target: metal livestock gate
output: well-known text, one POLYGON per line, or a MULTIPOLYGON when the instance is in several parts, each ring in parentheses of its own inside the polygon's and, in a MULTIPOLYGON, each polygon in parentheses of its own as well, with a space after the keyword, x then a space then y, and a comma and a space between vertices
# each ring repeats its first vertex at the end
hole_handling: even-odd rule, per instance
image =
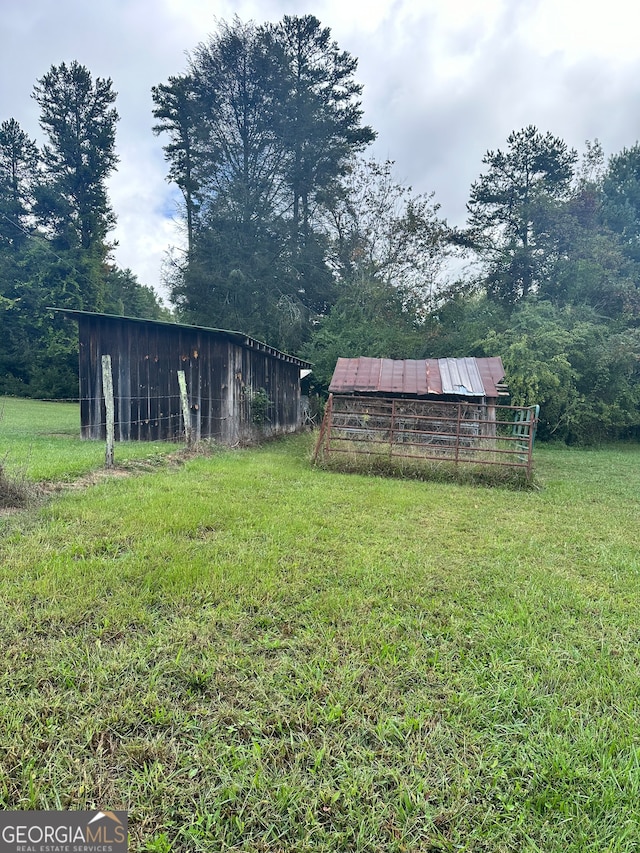
POLYGON ((174 440, 183 438, 185 430, 181 407, 178 373, 184 371, 187 387, 191 434, 195 440, 213 439, 227 445, 296 431, 300 424, 300 370, 310 368, 310 364, 237 332, 63 309, 57 309, 79 323, 79 376, 82 438, 105 439, 105 408, 102 380, 102 356, 111 355, 114 396, 116 440, 174 440))
POLYGON ((334 454, 348 455, 354 460, 364 457, 399 461, 403 459, 437 463, 443 462, 459 466, 495 466, 520 470, 528 482, 532 475, 532 455, 538 407, 516 407, 468 401, 450 402, 445 401, 357 396, 339 396, 331 394, 329 398, 314 455, 326 461, 334 454))

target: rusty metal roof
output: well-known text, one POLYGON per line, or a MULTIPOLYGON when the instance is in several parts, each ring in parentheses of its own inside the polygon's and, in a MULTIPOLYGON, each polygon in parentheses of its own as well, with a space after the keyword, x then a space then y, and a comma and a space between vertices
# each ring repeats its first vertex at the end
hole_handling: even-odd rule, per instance
POLYGON ((361 357, 357 358, 339 358, 329 388, 330 392, 343 394, 358 393, 399 394, 406 396, 451 395, 477 397, 498 397, 500 393, 497 387, 504 378, 504 369, 500 358, 450 358, 415 360, 401 360, 361 357))

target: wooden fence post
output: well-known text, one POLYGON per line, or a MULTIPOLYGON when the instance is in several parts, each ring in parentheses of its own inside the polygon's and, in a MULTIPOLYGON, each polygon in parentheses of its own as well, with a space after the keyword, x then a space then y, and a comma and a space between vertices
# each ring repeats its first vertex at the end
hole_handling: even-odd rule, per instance
POLYGON ((396 399, 392 399, 392 404, 390 426, 390 456, 394 456, 394 438, 396 423, 396 399))
POLYGON ((461 402, 458 402, 457 415, 456 433, 455 456, 455 465, 458 466, 459 460, 460 443, 461 423, 462 414, 461 409, 461 402))
POLYGON ((189 408, 185 372, 181 369, 178 373, 178 380, 180 391, 181 403, 185 434, 186 443, 188 448, 192 448, 193 440, 190 411, 189 408))
POLYGON ((106 412, 106 445, 105 464, 106 468, 112 468, 114 465, 114 405, 113 384, 111 360, 111 355, 102 355, 102 381, 106 412))
POLYGON ((313 458, 314 464, 317 460, 317 458, 324 440, 327 429, 332 416, 332 405, 333 395, 330 394, 326 405, 324 415, 321 424, 319 436, 317 441, 313 458))

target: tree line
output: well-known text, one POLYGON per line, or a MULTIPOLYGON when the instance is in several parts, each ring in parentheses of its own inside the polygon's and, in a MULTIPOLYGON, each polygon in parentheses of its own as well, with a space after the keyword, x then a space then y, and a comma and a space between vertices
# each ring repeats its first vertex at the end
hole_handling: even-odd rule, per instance
MULTIPOLYGON (((540 436, 584 443, 638 435, 640 430, 640 266, 640 148, 637 144, 606 160, 598 141, 587 144, 581 156, 561 139, 530 126, 511 133, 502 149, 486 152, 478 178, 470 188, 467 221, 463 227, 448 227, 432 194, 417 194, 394 178, 393 164, 366 157, 376 132, 364 122, 356 59, 338 46, 316 17, 285 15, 279 23, 224 22, 188 55, 187 69, 152 88, 154 132, 162 138, 169 180, 180 190, 186 247, 170 254, 166 283, 175 320, 211 327, 237 329, 314 362, 317 387, 326 388, 338 356, 368 355, 395 358, 501 355, 515 404, 541 403, 540 436)), ((76 393, 75 341, 63 322, 50 319, 43 308, 52 305, 152 317, 166 316, 152 291, 112 263, 108 236, 115 220, 106 194, 106 179, 117 166, 115 94, 110 80, 92 79, 88 69, 75 63, 53 67, 33 88, 47 142, 39 150, 12 118, 0 126, 0 305, 5 333, 0 344, 0 392, 52 396, 76 393)))
POLYGON ((112 248, 108 236, 116 221, 108 198, 106 182, 117 166, 115 135, 118 118, 111 79, 93 78, 88 69, 75 61, 52 67, 35 85, 32 94, 40 109, 40 126, 46 140, 40 148, 12 117, 0 123, 0 313, 2 328, 0 339, 0 393, 41 397, 78 397, 77 332, 66 321, 45 311, 49 306, 157 317, 165 314, 153 290, 140 284, 130 270, 119 269, 111 259, 112 248))

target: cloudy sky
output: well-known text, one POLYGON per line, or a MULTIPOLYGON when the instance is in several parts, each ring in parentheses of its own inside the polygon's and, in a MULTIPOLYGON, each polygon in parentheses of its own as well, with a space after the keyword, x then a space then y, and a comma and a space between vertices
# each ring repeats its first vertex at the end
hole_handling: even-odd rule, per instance
POLYGON ((240 0, 25 0, 3 0, 0 21, 0 121, 12 117, 41 142, 37 106, 30 96, 35 82, 54 64, 78 60, 96 76, 112 78, 117 93, 119 170, 110 183, 111 202, 118 217, 116 262, 135 271, 141 282, 161 290, 161 265, 167 248, 182 243, 174 218, 174 191, 166 182, 161 139, 152 136, 151 86, 185 70, 185 54, 216 29, 216 19, 277 21, 285 14, 314 14, 332 33, 339 46, 359 58, 357 78, 364 86, 365 121, 379 133, 371 155, 395 160, 396 177, 418 192, 435 192, 443 216, 453 224, 463 224, 470 183, 481 173, 485 151, 503 147, 509 133, 530 124, 551 132, 582 152, 585 140, 599 139, 608 156, 640 139, 640 52, 637 46, 637 13, 628 2, 616 0, 590 5, 578 0, 240 0))

